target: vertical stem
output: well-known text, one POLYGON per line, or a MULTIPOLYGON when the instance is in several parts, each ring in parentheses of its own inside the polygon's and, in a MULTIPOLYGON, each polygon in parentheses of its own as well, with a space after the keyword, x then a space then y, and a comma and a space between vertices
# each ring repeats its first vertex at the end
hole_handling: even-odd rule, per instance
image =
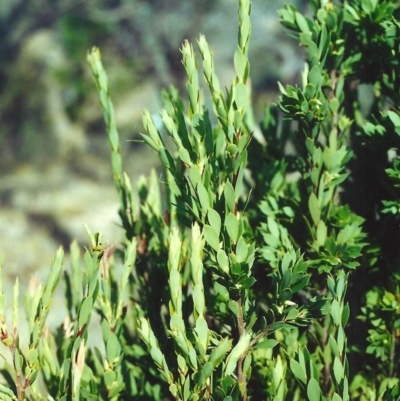
MULTIPOLYGON (((237 368, 237 376, 238 384, 241 395, 241 401, 247 401, 247 385, 246 376, 243 370, 243 365, 246 357, 246 353, 238 359, 237 368)), ((238 304, 239 310, 237 318, 238 332, 240 339, 245 333, 245 326, 243 310, 243 298, 245 293, 242 291, 238 300, 238 304)), ((239 171, 239 169, 234 172, 232 182, 233 187, 236 188, 239 171)), ((238 210, 238 201, 236 201, 234 207, 233 213, 237 218, 238 210)), ((234 252, 236 249, 236 243, 231 245, 234 252)), ((238 130, 236 133, 238 142, 240 133, 238 130)), ((236 158, 240 156, 237 155, 236 158)))
POLYGON ((22 384, 21 376, 20 372, 17 368, 15 361, 16 356, 15 354, 16 348, 15 344, 13 344, 11 350, 13 359, 13 363, 15 374, 15 381, 17 393, 18 400, 24 400, 24 390, 22 384))
MULTIPOLYGON (((238 384, 241 395, 242 396, 241 401, 247 401, 247 385, 246 376, 243 370, 243 366, 246 355, 245 353, 238 361, 237 368, 237 372, 238 384)), ((237 317, 238 328, 239 334, 239 339, 243 335, 245 331, 245 327, 243 314, 243 310, 242 295, 238 301, 239 309, 239 313, 237 317)))
POLYGON ((393 377, 393 374, 395 362, 395 356, 396 338, 396 334, 395 330, 396 329, 392 330, 392 343, 390 355, 389 375, 389 377, 393 377))

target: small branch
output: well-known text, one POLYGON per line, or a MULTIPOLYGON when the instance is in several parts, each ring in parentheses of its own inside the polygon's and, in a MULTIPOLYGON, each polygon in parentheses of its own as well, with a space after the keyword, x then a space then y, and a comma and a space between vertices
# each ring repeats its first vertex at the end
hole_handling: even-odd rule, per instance
MULTIPOLYGON (((262 338, 267 336, 269 330, 269 326, 266 327, 266 328, 259 333, 256 337, 251 340, 250 344, 250 348, 251 348, 262 338)), ((274 320, 272 324, 276 322, 274 320)))

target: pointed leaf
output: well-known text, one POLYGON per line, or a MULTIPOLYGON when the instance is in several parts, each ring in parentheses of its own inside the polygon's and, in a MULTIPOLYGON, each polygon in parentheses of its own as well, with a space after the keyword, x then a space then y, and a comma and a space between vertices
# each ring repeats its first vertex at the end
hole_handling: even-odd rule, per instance
POLYGON ((317 381, 313 378, 311 378, 307 386, 307 394, 309 401, 320 401, 321 397, 321 390, 319 385, 317 381))
POLYGON ((306 384, 307 380, 307 377, 306 372, 302 367, 299 362, 298 362, 295 360, 290 360, 290 368, 292 372, 297 379, 304 384, 306 384))

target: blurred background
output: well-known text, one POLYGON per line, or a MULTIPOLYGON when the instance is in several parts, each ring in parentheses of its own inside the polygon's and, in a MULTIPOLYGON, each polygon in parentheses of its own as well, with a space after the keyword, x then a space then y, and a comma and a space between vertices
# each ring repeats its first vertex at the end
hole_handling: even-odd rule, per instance
MULTIPOLYGON (((157 165, 156 155, 147 146, 131 141, 140 138, 142 109, 147 108, 156 116, 161 107, 160 89, 176 85, 184 96, 185 76, 179 49, 185 38, 194 43, 200 33, 205 35, 214 53, 216 70, 223 87, 228 86, 234 74, 232 57, 237 43, 237 1, 231 0, 1 0, 0 5, 0 253, 3 260, 3 277, 7 283, 13 283, 17 275, 24 287, 36 273, 42 281, 50 269, 53 254, 61 243, 67 250, 73 238, 84 244, 88 241, 83 222, 94 231, 102 231, 105 242, 118 242, 120 235, 117 212, 118 204, 112 180, 107 138, 95 87, 86 59, 87 50, 94 46, 100 47, 109 79, 120 135, 125 169, 135 185, 138 177, 157 165)), ((301 49, 280 26, 277 10, 285 5, 283 1, 253 0, 250 53, 251 73, 256 118, 261 120, 264 105, 278 100, 277 80, 287 84, 297 82, 303 65, 301 49)), ((292 4, 303 10, 307 2, 291 0, 292 4)))

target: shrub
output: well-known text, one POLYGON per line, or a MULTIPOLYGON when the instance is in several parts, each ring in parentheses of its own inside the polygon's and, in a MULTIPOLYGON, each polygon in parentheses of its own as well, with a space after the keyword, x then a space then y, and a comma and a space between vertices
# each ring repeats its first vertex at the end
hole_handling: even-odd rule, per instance
POLYGON ((120 203, 119 213, 125 236, 118 245, 101 244, 101 235, 89 232, 90 244, 82 258, 77 243, 70 246, 70 273, 64 273, 67 313, 64 325, 51 333, 45 326, 53 294, 62 274, 63 250, 58 250, 48 281, 27 294, 26 306, 30 333, 28 350, 20 346, 18 327, 18 282, 14 289, 12 329, 7 328, 4 315, 4 294, 1 298, 1 340, 11 353, 11 361, 4 366, 0 397, 5 400, 80 399, 195 400, 302 399, 313 400, 399 400, 400 277, 398 267, 399 163, 395 147, 400 135, 398 50, 400 42, 399 4, 395 1, 355 0, 352 4, 311 0, 312 16, 305 16, 290 5, 279 11, 281 21, 303 45, 307 59, 300 86, 280 86, 281 97, 277 105, 267 106, 260 126, 253 122, 249 76, 250 0, 240 0, 238 45, 233 57, 236 74, 229 89, 222 91, 214 68, 213 55, 203 35, 197 41, 203 72, 212 107, 208 109, 199 83, 198 62, 192 44, 185 42, 180 49, 187 77, 187 100, 182 100, 175 87, 163 92, 162 129, 158 129, 148 110, 143 113, 144 141, 158 153, 162 166, 162 181, 154 171, 138 182, 136 198, 129 178, 123 171, 118 133, 106 77, 97 48, 87 54, 100 96, 111 150, 112 169, 120 203), (90 346, 92 314, 100 317, 102 344, 90 346), (372 93, 370 101, 365 103, 365 90, 372 93))

